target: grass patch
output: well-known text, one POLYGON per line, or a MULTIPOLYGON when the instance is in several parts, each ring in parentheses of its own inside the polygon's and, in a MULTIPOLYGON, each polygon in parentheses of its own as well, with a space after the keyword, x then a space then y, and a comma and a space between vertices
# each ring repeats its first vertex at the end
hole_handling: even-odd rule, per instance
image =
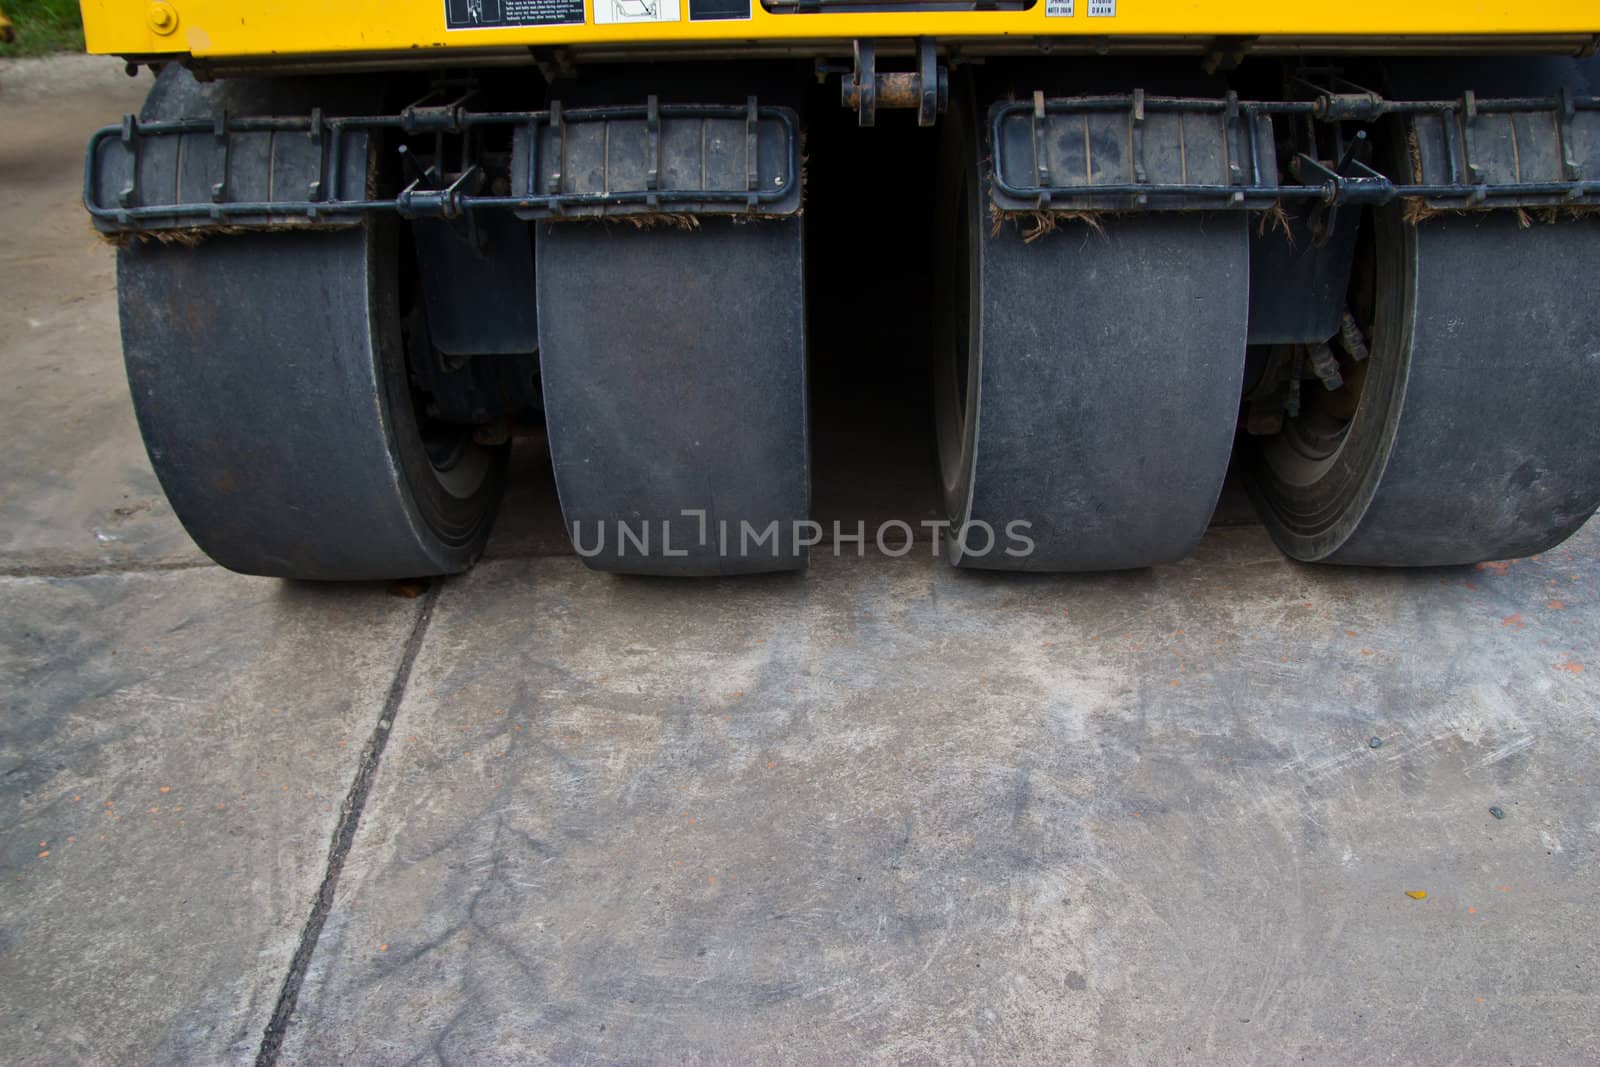
POLYGON ((80 12, 77 0, 0 0, 0 8, 12 22, 15 39, 11 44, 0 44, 0 56, 24 56, 66 51, 84 51, 84 41, 80 12))

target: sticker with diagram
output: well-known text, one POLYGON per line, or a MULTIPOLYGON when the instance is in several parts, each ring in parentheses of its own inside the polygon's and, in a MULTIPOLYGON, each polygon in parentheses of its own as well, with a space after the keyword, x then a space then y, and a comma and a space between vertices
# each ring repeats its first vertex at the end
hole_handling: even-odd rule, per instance
POLYGON ((680 0, 593 0, 593 15, 595 24, 677 22, 680 18, 680 0))
POLYGON ((584 0, 446 0, 446 27, 451 30, 537 25, 581 24, 585 22, 584 0))

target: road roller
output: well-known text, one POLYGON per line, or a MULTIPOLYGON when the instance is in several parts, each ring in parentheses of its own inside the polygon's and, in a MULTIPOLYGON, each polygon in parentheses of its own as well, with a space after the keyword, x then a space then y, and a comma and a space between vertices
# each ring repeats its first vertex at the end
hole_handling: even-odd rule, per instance
POLYGON ((88 144, 83 197, 94 226, 116 247, 121 333, 130 392, 152 464, 174 512, 207 555, 236 572, 296 579, 369 580, 462 572, 485 548, 518 438, 541 435, 571 546, 591 568, 661 576, 797 570, 842 535, 812 515, 816 416, 849 381, 829 340, 856 333, 922 414, 937 550, 952 566, 1041 572, 1114 571, 1180 561, 1207 530, 1230 469, 1280 549, 1301 562, 1391 567, 1456 565, 1542 553, 1572 535, 1600 506, 1600 115, 1600 7, 1591 0, 1300 0, 82 0, 87 48, 155 76, 141 111, 99 129, 88 144))

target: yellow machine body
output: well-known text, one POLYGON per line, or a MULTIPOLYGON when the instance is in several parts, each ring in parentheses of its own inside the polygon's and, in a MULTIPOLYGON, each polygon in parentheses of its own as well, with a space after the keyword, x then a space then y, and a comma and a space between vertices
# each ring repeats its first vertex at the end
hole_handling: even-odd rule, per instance
MULTIPOLYGON (((777 12, 751 0, 748 18, 692 19, 689 0, 652 0, 652 21, 605 21, 595 8, 617 0, 582 0, 583 22, 574 20, 575 0, 566 0, 564 22, 447 29, 446 0, 81 0, 89 52, 135 56, 190 55, 197 59, 343 57, 352 62, 377 56, 420 63, 437 60, 526 56, 530 47, 568 48, 575 51, 632 53, 644 49, 740 53, 817 54, 847 52, 849 39, 935 37, 944 45, 964 43, 976 51, 1037 50, 1054 42, 1065 49, 1205 51, 1219 38, 1246 38, 1251 52, 1508 49, 1572 53, 1592 49, 1600 29, 1600 4, 1593 0, 1348 0, 1335 4, 1250 0, 1035 0, 1024 10, 948 11, 906 10, 777 12)), ((502 0, 509 4, 551 4, 551 0, 502 0)))

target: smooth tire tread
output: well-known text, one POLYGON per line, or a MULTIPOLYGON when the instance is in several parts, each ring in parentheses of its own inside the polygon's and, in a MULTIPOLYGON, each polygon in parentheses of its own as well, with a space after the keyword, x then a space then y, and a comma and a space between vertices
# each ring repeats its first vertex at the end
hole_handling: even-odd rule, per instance
POLYGON ((568 534, 589 567, 615 572, 666 575, 718 575, 801 569, 807 562, 809 492, 806 413, 803 259, 801 219, 739 221, 712 218, 691 229, 574 222, 541 223, 536 234, 541 364, 546 421, 560 502, 568 534))
POLYGON ((1328 563, 1389 566, 1451 565, 1534 555, 1568 538, 1600 507, 1600 302, 1572 279, 1600 277, 1600 222, 1576 219, 1524 229, 1510 212, 1443 217, 1412 225, 1391 210, 1377 218, 1378 310, 1366 383, 1343 446, 1321 472, 1297 474, 1274 440, 1257 449, 1250 482, 1261 516, 1283 551, 1297 559, 1328 563))
MULTIPOLYGON (((128 378, 142 434, 158 477, 177 516, 202 550, 219 563, 238 572, 295 579, 369 580, 451 573, 471 566, 487 538, 503 483, 504 449, 486 450, 467 441, 443 460, 429 455, 413 400, 401 327, 398 225, 378 219, 344 230, 212 236, 194 246, 131 242, 118 253, 119 305, 128 378)), ((146 118, 204 116, 217 101, 174 64, 153 89, 146 118)), ((248 82, 229 85, 230 106, 237 104, 248 82)))
POLYGON ((1192 552, 1210 521, 1228 465, 1243 373, 1248 312, 1248 237, 1243 216, 1163 214, 1062 225, 1060 231, 1027 241, 1023 222, 992 225, 982 160, 988 157, 971 89, 958 86, 945 122, 938 217, 943 227, 960 218, 959 232, 944 235, 936 307, 950 307, 941 323, 935 385, 947 511, 955 531, 949 556, 959 566, 1030 571, 1085 571, 1136 568, 1177 560, 1192 552), (1008 528, 1026 534, 1031 551, 1008 528))
MULTIPOLYGON (((1302 561, 1373 566, 1459 565, 1538 554, 1570 537, 1600 506, 1600 304, 1587 280, 1600 277, 1600 219, 1568 215, 1530 225, 1511 210, 1447 213, 1413 223, 1397 204, 1370 213, 1370 293, 1352 290, 1352 308, 1369 307, 1371 358, 1355 372, 1364 383, 1335 448, 1307 450, 1292 421, 1281 434, 1252 442, 1247 483, 1267 528, 1285 553, 1302 561)), ((1594 65, 1547 59, 1500 66, 1498 92, 1532 94, 1593 87, 1594 65)), ((1454 63, 1399 63, 1391 73, 1410 96, 1447 95, 1479 70, 1454 63)), ((1395 126, 1386 146, 1393 158, 1403 158, 1406 131, 1395 126)))

